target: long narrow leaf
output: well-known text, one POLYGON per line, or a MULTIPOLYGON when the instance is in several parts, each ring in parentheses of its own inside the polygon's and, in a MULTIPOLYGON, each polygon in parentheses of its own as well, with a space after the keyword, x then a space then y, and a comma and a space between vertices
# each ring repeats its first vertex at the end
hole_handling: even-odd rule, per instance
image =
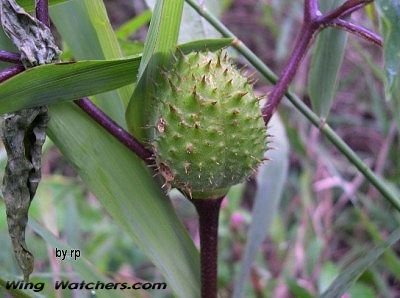
POLYGON ((49 135, 64 155, 73 165, 82 179, 114 219, 134 240, 139 247, 152 261, 156 265, 167 280, 168 286, 172 288, 179 297, 199 297, 199 258, 198 253, 186 231, 178 219, 168 199, 160 193, 159 188, 155 183, 144 165, 136 156, 103 130, 100 126, 74 105, 67 103, 50 106, 51 120, 49 124, 49 135))
POLYGON ((183 7, 183 0, 158 0, 155 7, 152 17, 148 34, 146 38, 145 46, 138 76, 138 83, 133 95, 129 103, 126 115, 128 126, 135 136, 143 140, 145 135, 144 128, 146 125, 146 120, 154 105, 153 99, 150 95, 152 83, 160 73, 160 67, 166 66, 169 61, 171 52, 176 49, 179 32, 183 7))
POLYGON ((323 298, 332 298, 341 297, 361 275, 367 269, 385 252, 387 248, 393 245, 400 240, 400 229, 396 229, 385 242, 384 244, 378 246, 371 250, 365 250, 369 253, 367 253, 357 261, 345 269, 333 282, 329 287, 321 296, 323 298))
MULTIPOLYGON (((348 36, 347 32, 333 28, 327 28, 318 35, 316 44, 311 61, 311 67, 308 82, 308 89, 313 109, 321 118, 326 119, 330 110, 335 96, 339 71, 342 63, 348 36)), ((332 1, 322 1, 323 6, 321 7, 325 12, 339 5, 344 0, 336 0, 332 1)))
MULTIPOLYGON (((103 1, 83 0, 70 0, 62 4, 51 7, 50 11, 52 19, 63 39, 71 50, 74 56, 78 60, 85 60, 90 59, 103 60, 123 58, 123 56, 117 39, 109 21, 103 1)), ((125 127, 125 110, 133 91, 132 85, 104 94, 96 96, 94 100, 98 106, 122 126, 125 127)), ((131 75, 135 76, 135 69, 131 69, 131 75)))
POLYGON ((136 78, 135 74, 139 66, 141 56, 131 58, 109 61, 84 61, 73 63, 69 63, 49 64, 29 69, 22 73, 0 84, 0 114, 32 106, 39 105, 49 104, 65 100, 70 100, 85 96, 96 94, 115 89, 134 82, 136 78))
POLYGON ((265 239, 268 233, 277 209, 284 187, 288 171, 289 159, 288 161, 289 144, 286 135, 284 126, 278 117, 274 116, 271 120, 270 128, 269 132, 273 137, 271 148, 275 148, 265 154, 270 160, 266 164, 261 166, 257 178, 257 191, 252 212, 252 221, 249 230, 243 259, 240 271, 235 284, 233 297, 244 297, 244 293, 245 283, 247 279, 257 252, 260 246, 265 239))
POLYGON ((399 28, 400 20, 400 4, 398 1, 388 0, 378 0, 377 5, 380 17, 381 30, 384 38, 384 54, 385 60, 386 82, 386 92, 387 98, 391 99, 395 109, 394 114, 397 119, 400 128, 400 32, 399 28))
MULTIPOLYGON (((44 65, 30 69, 0 84, 0 114, 28 107, 46 104, 51 104, 67 100, 71 100, 86 96, 97 94, 118 88, 125 85, 135 82, 139 66, 141 60, 141 56, 138 56, 130 58, 107 61, 81 61, 73 63, 63 63, 44 65)), ((190 52, 194 50, 202 50, 206 49, 215 50, 230 45, 233 39, 224 38, 222 39, 216 39, 200 40, 180 45, 179 48, 184 52, 190 52)), ((104 100, 112 101, 112 97, 104 100)))

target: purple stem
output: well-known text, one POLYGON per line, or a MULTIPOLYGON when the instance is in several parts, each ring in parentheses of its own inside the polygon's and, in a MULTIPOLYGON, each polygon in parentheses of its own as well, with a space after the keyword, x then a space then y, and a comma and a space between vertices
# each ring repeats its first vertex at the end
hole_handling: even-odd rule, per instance
POLYGON ((36 0, 36 15, 37 19, 43 23, 48 27, 50 27, 50 23, 48 7, 48 0, 36 0))
POLYGON ((0 83, 1 83, 10 78, 24 71, 26 69, 20 64, 18 64, 5 69, 4 70, 0 72, 0 83))
POLYGON ((375 0, 348 0, 343 4, 336 9, 329 13, 324 16, 324 22, 328 23, 335 19, 342 17, 348 16, 348 15, 356 10, 361 8, 368 4, 373 2, 375 0))
POLYGON ((223 197, 218 199, 192 199, 191 201, 195 207, 199 216, 200 249, 201 273, 201 298, 217 298, 217 284, 218 238, 218 225, 220 208, 223 197))
POLYGON ((304 22, 304 23, 299 34, 298 34, 294 49, 290 58, 280 76, 274 88, 269 96, 267 102, 262 109, 262 113, 264 121, 267 126, 273 114, 276 110, 281 100, 286 92, 288 87, 290 83, 293 79, 310 44, 313 38, 314 34, 318 28, 314 26, 315 22, 304 22))
POLYGON ((338 18, 344 16, 374 1, 372 0, 349 0, 339 7, 323 16, 320 16, 320 13, 317 0, 305 0, 304 5, 304 15, 303 24, 295 44, 294 49, 275 86, 268 97, 268 100, 262 109, 262 113, 265 124, 268 124, 274 112, 275 112, 295 75, 304 57, 315 34, 322 29, 329 26, 333 26, 344 29, 379 45, 383 44, 380 37, 365 28, 358 26, 338 18))
POLYGON ((20 63, 20 55, 16 53, 10 52, 4 50, 0 50, 0 61, 12 63, 20 63))
POLYGON ((327 24, 329 26, 340 28, 345 30, 356 35, 369 41, 381 47, 383 46, 383 41, 381 37, 375 33, 363 27, 342 19, 336 19, 327 24))
POLYGON ((152 153, 144 147, 141 143, 115 122, 110 118, 91 101, 87 98, 82 98, 73 102, 76 104, 92 118, 118 140, 137 155, 140 158, 149 164, 152 164, 152 153))
POLYGON ((310 21, 311 21, 316 18, 319 13, 319 9, 318 0, 305 0, 304 7, 304 17, 307 22, 310 21))

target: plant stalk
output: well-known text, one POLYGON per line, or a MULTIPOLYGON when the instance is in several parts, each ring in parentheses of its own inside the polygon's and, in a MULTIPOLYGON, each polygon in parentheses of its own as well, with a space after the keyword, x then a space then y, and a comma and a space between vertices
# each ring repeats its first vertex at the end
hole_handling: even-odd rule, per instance
POLYGON ((10 52, 4 50, 0 50, 0 61, 6 62, 19 64, 20 62, 20 55, 16 53, 10 52))
POLYGON ((0 83, 24 71, 26 69, 21 65, 23 64, 18 64, 5 69, 0 72, 0 83))
POLYGON ((73 102, 80 107, 84 111, 93 119, 105 129, 118 140, 137 155, 140 158, 148 164, 152 164, 152 153, 143 146, 140 142, 121 127, 100 109, 91 101, 87 97, 82 99, 76 100, 73 102))
POLYGON ((216 199, 203 199, 191 200, 196 209, 199 216, 200 249, 201 273, 201 298, 217 298, 217 275, 218 253, 218 225, 220 208, 223 197, 216 199))

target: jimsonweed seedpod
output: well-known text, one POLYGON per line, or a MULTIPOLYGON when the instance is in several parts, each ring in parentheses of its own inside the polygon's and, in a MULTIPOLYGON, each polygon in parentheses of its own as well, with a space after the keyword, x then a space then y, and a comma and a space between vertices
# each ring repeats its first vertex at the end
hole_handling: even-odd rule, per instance
POLYGON ((147 127, 147 139, 154 152, 157 170, 163 177, 168 188, 176 187, 192 199, 218 198, 226 194, 230 187, 245 180, 257 167, 263 158, 266 147, 266 132, 259 105, 259 98, 254 95, 252 83, 234 67, 225 51, 214 52, 194 52, 187 55, 179 53, 168 69, 162 71, 161 78, 154 83, 153 93, 155 105, 152 110, 147 127))

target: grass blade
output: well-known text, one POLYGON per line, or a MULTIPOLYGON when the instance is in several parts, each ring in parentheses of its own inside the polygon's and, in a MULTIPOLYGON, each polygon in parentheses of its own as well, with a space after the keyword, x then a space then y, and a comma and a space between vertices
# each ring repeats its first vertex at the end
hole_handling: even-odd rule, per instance
MULTIPOLYGON (((109 21, 103 1, 81 0, 70 0, 62 4, 51 7, 50 12, 52 19, 63 39, 71 50, 76 60, 105 60, 122 58, 123 56, 117 39, 109 21)), ((105 94, 99 95, 93 98, 95 103, 121 126, 126 127, 125 120, 125 110, 133 91, 133 86, 127 86, 125 87, 105 94)), ((135 76, 135 72, 133 68, 130 75, 135 76)))
POLYGON ((288 172, 289 160, 288 162, 289 144, 285 132, 285 128, 278 117, 274 116, 271 121, 269 134, 273 136, 272 147, 277 149, 268 151, 266 155, 270 160, 260 167, 257 177, 257 183, 258 187, 254 202, 252 213, 252 221, 248 232, 244 255, 239 274, 235 283, 233 297, 239 298, 244 296, 245 283, 250 273, 251 268, 259 247, 265 239, 268 233, 280 200, 283 190, 288 172))
POLYGON ((32 106, 49 104, 65 100, 70 100, 85 96, 96 94, 115 89, 134 82, 136 77, 135 73, 138 69, 141 57, 137 56, 132 58, 108 61, 84 61, 73 63, 62 63, 45 65, 29 69, 18 75, 0 84, 0 114, 32 106))
POLYGON ((131 132, 140 140, 144 140, 145 136, 144 128, 146 125, 148 115, 154 105, 150 94, 152 86, 152 81, 155 80, 160 73, 160 68, 166 65, 170 58, 172 51, 176 48, 181 20, 183 5, 183 0, 159 0, 156 4, 152 17, 148 34, 146 38, 145 46, 138 76, 138 83, 133 95, 129 103, 126 115, 128 122, 128 126, 131 132))
POLYGON ((146 10, 139 15, 130 20, 119 27, 116 32, 117 37, 120 39, 126 40, 127 39, 141 27, 150 22, 152 14, 150 10, 146 10))
POLYGON ((365 250, 368 252, 351 265, 346 268, 334 281, 329 287, 321 296, 321 298, 332 298, 341 297, 360 276, 366 270, 386 251, 386 249, 393 245, 400 240, 400 229, 396 229, 385 242, 384 244, 378 246, 371 250, 365 250))
MULTIPOLYGON (((347 40, 348 33, 334 28, 327 28, 318 35, 311 62, 311 66, 308 79, 308 90, 313 108, 313 109, 322 119, 326 119, 328 115, 334 99, 337 87, 337 82, 340 68, 342 64, 347 40)), ((340 5, 343 1, 341 0, 334 0, 336 1, 322 2, 322 11, 328 11, 340 5)))
POLYGON ((198 297, 200 288, 199 265, 199 255, 192 241, 178 219, 168 199, 163 196, 146 168, 138 158, 111 136, 104 132, 100 126, 74 105, 69 103, 50 106, 50 112, 49 135, 65 156, 73 165, 87 186, 91 190, 117 223, 131 236, 139 247, 152 261, 159 269, 165 278, 169 286, 174 290, 178 297, 198 297))
POLYGON ((380 18, 381 31, 384 39, 384 51, 386 78, 386 94, 387 98, 392 100, 395 109, 394 114, 400 128, 400 32, 399 28, 400 18, 400 9, 398 1, 384 0, 378 0, 377 5, 380 18))
MULTIPOLYGON (((32 106, 47 104, 51 104, 67 100, 71 100, 112 90, 134 82, 136 79, 141 59, 141 55, 130 58, 106 61, 82 61, 71 63, 62 63, 45 65, 29 69, 22 73, 0 84, 0 113, 8 112, 32 106)), ((232 43, 232 39, 228 38, 216 39, 199 40, 180 45, 179 48, 184 52, 190 52, 194 50, 201 50, 208 49, 215 50, 227 46, 232 43)), ((107 101, 112 101, 112 98, 108 98, 107 101)))

